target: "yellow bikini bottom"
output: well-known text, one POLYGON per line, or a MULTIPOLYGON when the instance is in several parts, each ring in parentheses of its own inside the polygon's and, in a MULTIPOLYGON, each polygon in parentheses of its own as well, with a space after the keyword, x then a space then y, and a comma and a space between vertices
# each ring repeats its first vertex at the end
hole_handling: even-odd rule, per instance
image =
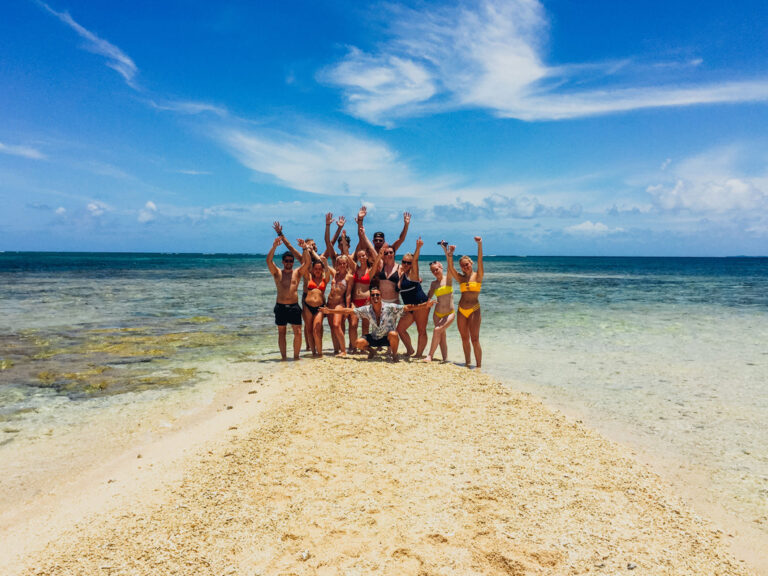
POLYGON ((474 312, 480 309, 480 306, 478 302, 477 304, 476 304, 470 308, 465 308, 459 307, 458 309, 459 313, 460 313, 468 319, 474 312))
POLYGON ((455 311, 456 310, 452 309, 447 312, 442 313, 435 311, 434 313, 438 318, 442 318, 447 316, 455 312, 455 311))

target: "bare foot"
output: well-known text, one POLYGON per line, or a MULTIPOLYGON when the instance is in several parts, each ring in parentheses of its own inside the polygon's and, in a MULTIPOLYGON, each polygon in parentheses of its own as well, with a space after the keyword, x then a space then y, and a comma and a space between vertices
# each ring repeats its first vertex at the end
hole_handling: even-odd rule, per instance
POLYGON ((428 355, 422 359, 422 362, 428 363, 432 361, 432 358, 428 355))

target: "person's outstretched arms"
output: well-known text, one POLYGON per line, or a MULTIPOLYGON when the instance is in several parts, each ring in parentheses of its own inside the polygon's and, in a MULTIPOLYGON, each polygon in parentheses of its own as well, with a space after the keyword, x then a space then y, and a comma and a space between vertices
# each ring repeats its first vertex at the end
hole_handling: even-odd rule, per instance
POLYGON ((277 236, 281 238, 290 252, 294 255, 295 259, 301 259, 302 254, 297 250, 288 242, 283 233, 282 226, 278 221, 273 222, 273 228, 276 232, 277 236))
POLYGON ((446 256, 448 272, 450 276, 460 282, 462 281, 462 278, 456 270, 454 266, 453 260, 453 256, 455 251, 456 246, 445 243, 441 244, 444 250, 446 256))
POLYGON ((484 272, 483 263, 483 259, 482 240, 480 236, 475 236, 474 239, 476 241, 478 250, 477 255, 477 268, 476 281, 481 282, 483 278, 484 272))
POLYGON ((421 280, 419 273, 419 259, 420 251, 424 243, 421 237, 418 237, 416 244, 416 248, 413 254, 413 261, 409 275, 409 280, 416 282, 420 282, 421 280))
POLYGON ((274 258, 277 247, 282 244, 282 240, 279 235, 273 242, 273 244, 269 252, 266 257, 266 260, 268 268, 273 277, 277 280, 279 280, 280 272, 274 262, 274 258))
POLYGON ((404 212, 403 217, 404 225, 402 230, 398 238, 392 245, 393 251, 397 252, 398 248, 402 245, 407 235, 411 219, 411 214, 408 212, 404 212))

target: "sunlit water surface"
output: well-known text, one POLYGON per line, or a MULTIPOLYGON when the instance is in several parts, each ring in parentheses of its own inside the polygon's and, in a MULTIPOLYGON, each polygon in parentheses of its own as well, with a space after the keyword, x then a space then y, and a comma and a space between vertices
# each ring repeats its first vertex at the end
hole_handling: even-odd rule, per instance
MULTIPOLYGON (((711 497, 747 521, 768 532, 768 318, 768 259, 582 258, 488 258, 481 296, 485 369, 560 406, 581 413, 666 458, 677 459, 704 476, 711 497)), ((86 417, 124 404, 168 402, 175 395, 217 384, 212 367, 255 360, 268 365, 278 356, 273 321, 274 286, 262 257, 230 255, 63 254, 1 253, 0 266, 0 459, 4 447, 55 435, 81 423, 86 417)), ((459 361, 462 355, 455 330, 450 338, 451 360, 459 361)))

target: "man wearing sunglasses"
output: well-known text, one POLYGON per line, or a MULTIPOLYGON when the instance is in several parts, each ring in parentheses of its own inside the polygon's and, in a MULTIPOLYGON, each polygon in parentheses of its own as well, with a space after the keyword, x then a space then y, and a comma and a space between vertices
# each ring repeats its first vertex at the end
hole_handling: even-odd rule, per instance
POLYGON ((283 234, 279 223, 275 222, 275 228, 278 234, 266 258, 267 264, 275 282, 277 290, 277 301, 274 308, 275 322, 278 328, 278 343, 282 359, 287 360, 287 324, 291 324, 294 335, 293 345, 294 353, 293 359, 298 360, 301 349, 302 338, 301 333, 302 316, 301 309, 298 304, 298 288, 299 282, 309 267, 310 258, 303 240, 298 240, 298 244, 304 251, 301 258, 301 266, 294 271, 294 254, 298 252, 293 248, 283 234), (288 249, 282 256, 282 270, 277 267, 274 262, 275 251, 280 244, 285 244, 288 249))
POLYGON ((368 357, 373 358, 376 354, 378 348, 388 346, 394 363, 398 361, 397 352, 400 340, 396 328, 399 320, 403 313, 422 308, 429 308, 434 304, 434 300, 429 300, 417 305, 401 305, 382 302, 381 293, 378 287, 371 287, 370 292, 371 304, 357 308, 320 308, 324 314, 355 314, 361 319, 370 321, 370 333, 366 334, 355 342, 355 347, 363 351, 368 350, 368 357))

